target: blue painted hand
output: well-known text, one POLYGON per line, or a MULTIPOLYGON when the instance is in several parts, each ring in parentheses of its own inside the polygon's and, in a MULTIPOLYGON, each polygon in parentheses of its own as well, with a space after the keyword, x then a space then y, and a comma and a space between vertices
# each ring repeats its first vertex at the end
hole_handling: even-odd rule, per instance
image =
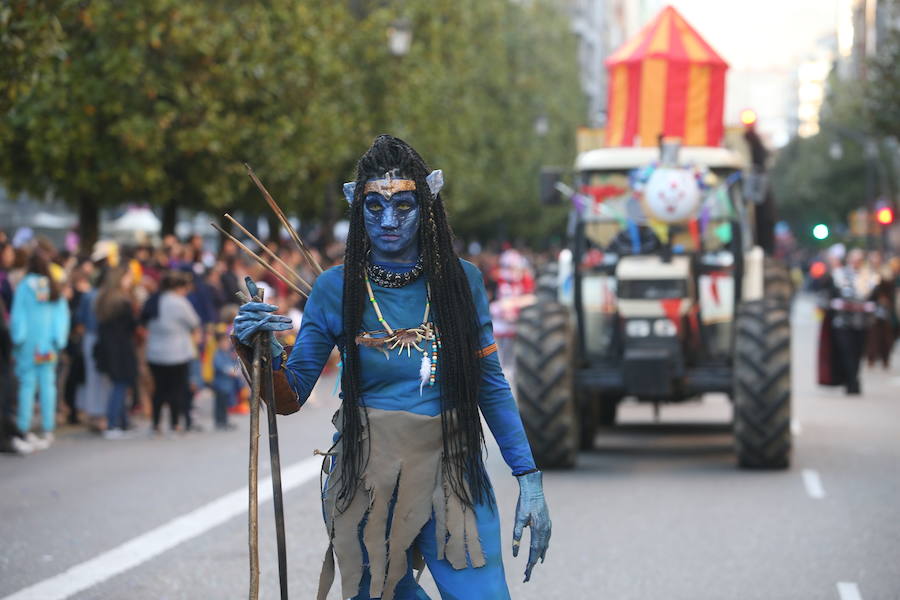
POLYGON ((542 473, 538 471, 517 477, 520 488, 519 498, 517 503, 513 539, 513 555, 517 557, 524 528, 531 527, 531 535, 529 556, 526 568, 524 582, 529 581, 532 569, 539 559, 543 562, 549 546, 552 525, 542 486, 542 473))
MULTIPOLYGON (((241 306, 237 315, 234 320, 234 334, 242 344, 249 345, 253 344, 255 333, 264 332, 270 337, 270 345, 274 356, 281 355, 282 347, 271 332, 292 330, 293 326, 290 317, 274 314, 278 310, 277 306, 263 302, 251 301, 241 306)), ((246 281, 247 287, 253 297, 258 297, 258 289, 254 282, 248 277, 246 281)))

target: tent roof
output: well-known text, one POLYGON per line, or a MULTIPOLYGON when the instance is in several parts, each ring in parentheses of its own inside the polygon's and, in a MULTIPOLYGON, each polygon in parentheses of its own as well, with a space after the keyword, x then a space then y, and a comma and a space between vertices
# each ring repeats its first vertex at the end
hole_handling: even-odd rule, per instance
POLYGON ((161 222, 150 209, 143 207, 128 208, 126 213, 113 221, 110 225, 111 232, 119 232, 142 231, 149 233, 158 233, 161 229, 161 222))
POLYGON ((629 40, 608 58, 604 63, 609 67, 617 64, 638 62, 650 58, 662 58, 671 61, 727 67, 727 64, 684 18, 674 7, 667 6, 647 25, 635 36, 629 40))

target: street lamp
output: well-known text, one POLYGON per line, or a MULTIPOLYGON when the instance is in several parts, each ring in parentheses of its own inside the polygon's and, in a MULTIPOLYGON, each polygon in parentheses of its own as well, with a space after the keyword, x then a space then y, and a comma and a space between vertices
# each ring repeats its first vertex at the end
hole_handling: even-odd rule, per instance
POLYGON ((391 54, 398 57, 407 55, 410 49, 412 40, 412 31, 411 24, 408 19, 402 18, 393 21, 389 26, 387 30, 388 38, 388 47, 391 54))

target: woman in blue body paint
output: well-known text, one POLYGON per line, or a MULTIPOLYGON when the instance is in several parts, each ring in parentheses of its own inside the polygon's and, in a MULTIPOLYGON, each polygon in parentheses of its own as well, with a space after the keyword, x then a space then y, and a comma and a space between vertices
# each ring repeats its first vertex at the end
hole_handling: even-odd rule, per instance
MULTIPOLYGON (((314 282, 297 339, 289 357, 272 337, 278 413, 295 412, 306 401, 332 349, 337 345, 343 358, 341 408, 334 420, 338 431, 326 467, 328 475, 322 497, 330 543, 320 581, 319 599, 326 596, 334 575, 334 554, 341 569, 342 598, 428 599, 412 573, 427 564, 443 599, 500 600, 509 598, 501 556, 499 515, 483 461, 482 414, 520 486, 513 537, 513 552, 516 556, 524 527, 532 527, 525 581, 548 548, 551 525, 540 478, 514 400, 499 365, 483 280, 477 268, 456 256, 441 197, 442 172, 430 172, 418 153, 400 139, 380 135, 358 163, 356 181, 343 186, 350 208, 350 225, 344 264, 326 271, 314 282)), ((235 336, 248 346, 257 332, 290 330, 290 318, 275 314, 276 306, 253 302, 243 305, 235 321, 235 336)))

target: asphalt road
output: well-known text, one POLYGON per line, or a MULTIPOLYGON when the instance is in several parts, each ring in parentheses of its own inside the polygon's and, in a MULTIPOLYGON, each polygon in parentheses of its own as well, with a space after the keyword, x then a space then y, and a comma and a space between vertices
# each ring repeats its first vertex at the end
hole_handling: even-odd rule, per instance
MULTIPOLYGON (((729 432, 730 406, 724 397, 708 396, 701 402, 664 409, 658 423, 647 406, 623 405, 621 428, 598 435, 595 451, 581 454, 577 470, 545 473, 545 488, 553 519, 553 537, 546 563, 536 568, 531 583, 521 584, 524 558, 505 560, 512 598, 567 599, 819 599, 900 599, 900 365, 891 372, 866 370, 863 397, 853 398, 814 385, 815 324, 808 301, 795 305, 794 332, 795 450, 792 468, 782 472, 742 472, 735 469, 729 432)), ((247 536, 242 487, 247 483, 247 418, 241 418, 237 432, 203 433, 158 440, 142 437, 112 443, 77 430, 62 431, 52 449, 27 457, 0 456, 0 599, 65 598, 117 600, 238 599, 247 595, 247 536)), ((291 598, 313 598, 326 542, 311 457, 314 448, 326 449, 332 432, 331 417, 337 405, 333 378, 323 379, 310 404, 295 416, 279 419, 283 468, 297 481, 285 497, 291 598)), ((260 503, 261 598, 278 598, 271 501, 260 503)), ((510 543, 517 488, 495 448, 490 448, 489 467, 499 499, 505 545, 510 543)), ((265 436, 260 454, 261 480, 268 474, 265 436)), ((422 579, 434 599, 439 598, 427 574, 422 579)), ((202 404, 199 411, 208 419, 210 407, 202 404)))

